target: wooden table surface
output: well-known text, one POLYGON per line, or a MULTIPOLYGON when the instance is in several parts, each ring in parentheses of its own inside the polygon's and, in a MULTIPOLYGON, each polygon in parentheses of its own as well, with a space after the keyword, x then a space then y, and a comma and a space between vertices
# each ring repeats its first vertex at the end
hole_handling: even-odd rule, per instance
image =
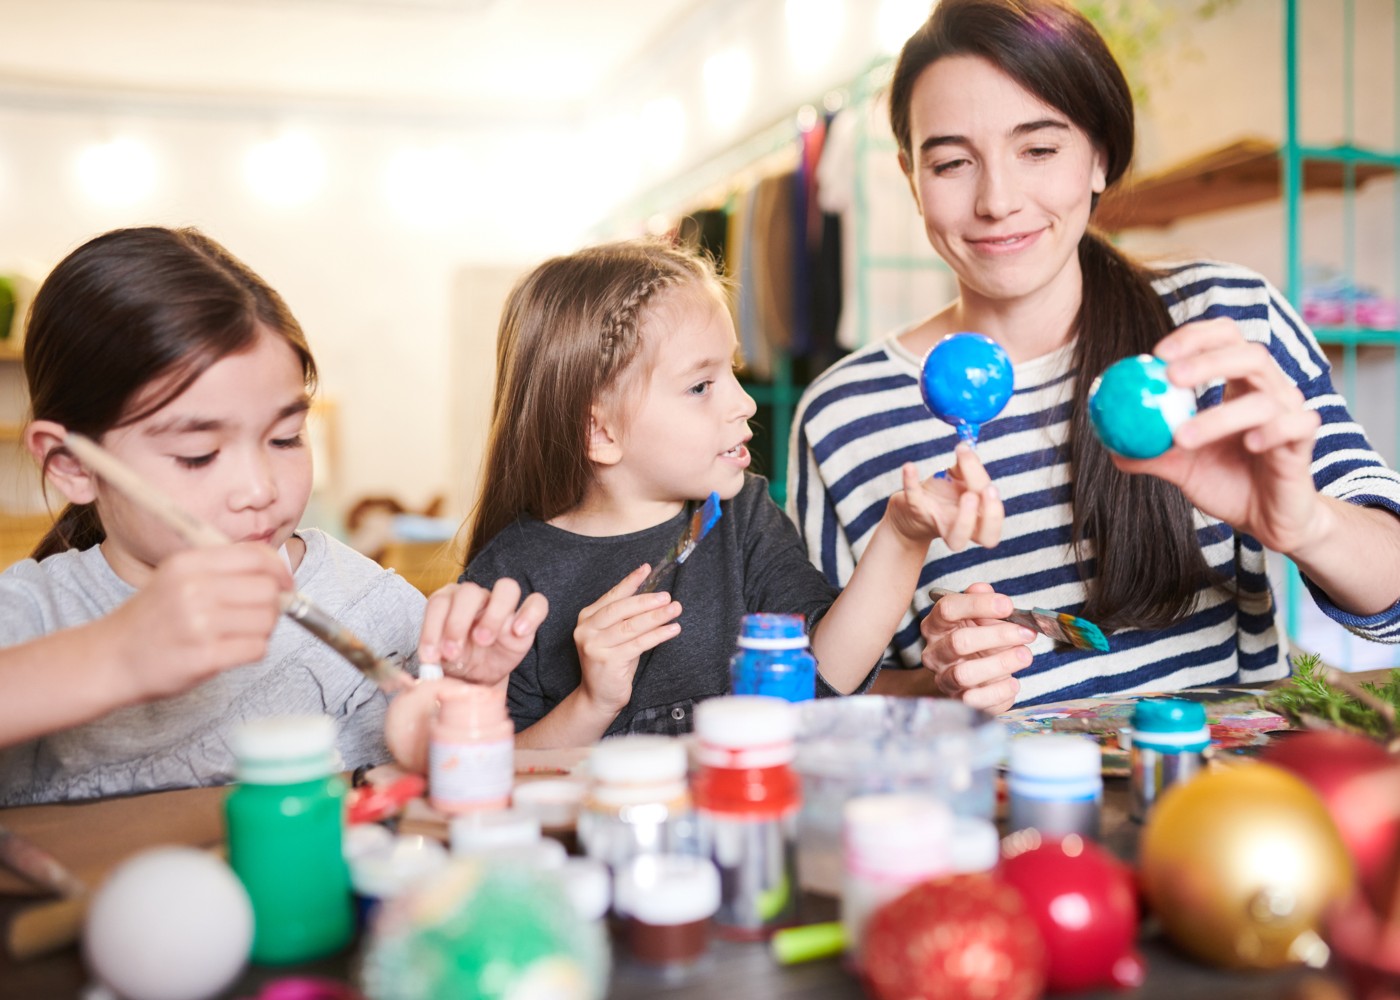
MULTIPOLYGON (((639 1000, 660 995, 678 1000, 739 1000, 743 998, 861 998, 860 984, 834 959, 786 967, 774 963, 765 944, 716 941, 705 973, 682 985, 664 987, 653 977, 617 955, 609 996, 621 1000, 639 1000)), ((1072 996, 1126 1000, 1184 1000, 1197 997, 1224 1000, 1341 1000, 1347 995, 1334 974, 1297 968, 1265 973, 1233 973, 1209 968, 1176 954, 1150 922, 1143 927, 1140 944, 1149 969, 1146 983, 1136 991, 1093 991, 1072 996)), ((0 1000, 64 1000, 81 997, 88 980, 76 945, 44 957, 19 964, 0 952, 0 1000)), ((1106 778, 1102 841, 1118 856, 1130 860, 1135 857, 1139 826, 1128 817, 1128 788, 1126 778, 1106 778)), ((285 970, 250 967, 225 997, 253 998, 264 984, 288 975, 316 975, 346 980, 352 957, 341 956, 285 970)), ((804 923, 837 918, 837 904, 834 898, 805 896, 800 916, 804 923)), ((0 921, 17 910, 17 899, 0 897, 0 921)), ((158 806, 162 797, 202 794, 189 792, 140 797, 158 806)), ((104 838, 103 828, 91 828, 91 837, 104 838)), ((0 811, 1 824, 7 811, 0 811)))

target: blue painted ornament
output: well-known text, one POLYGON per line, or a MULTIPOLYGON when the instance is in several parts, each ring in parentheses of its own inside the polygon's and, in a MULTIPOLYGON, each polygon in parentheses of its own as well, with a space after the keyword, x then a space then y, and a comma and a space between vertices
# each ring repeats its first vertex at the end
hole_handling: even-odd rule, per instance
POLYGON ((933 415, 954 427, 962 441, 975 442, 982 425, 1000 413, 1012 396, 1014 388, 1014 371, 1009 357, 1003 348, 990 338, 977 333, 953 333, 944 337, 925 356, 921 370, 920 387, 924 403, 933 415))
POLYGON ((1172 446, 1174 429, 1196 414, 1196 398, 1191 390, 1171 384, 1167 378, 1165 362, 1155 356, 1144 354, 1120 360, 1112 365, 1096 379, 1090 389, 1089 414, 1093 428, 1102 442, 1110 451, 1130 459, 1151 459, 1164 453, 1172 446))

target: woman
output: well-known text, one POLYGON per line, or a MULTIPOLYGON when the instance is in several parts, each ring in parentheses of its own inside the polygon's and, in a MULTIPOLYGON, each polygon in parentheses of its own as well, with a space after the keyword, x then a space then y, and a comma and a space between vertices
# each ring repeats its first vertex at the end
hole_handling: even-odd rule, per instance
POLYGON ((811 556, 836 583, 844 583, 907 459, 925 472, 948 464, 956 434, 922 407, 917 382, 921 356, 947 333, 982 332, 1004 346, 1015 366, 1016 393, 1000 417, 983 425, 977 451, 994 485, 976 490, 981 523, 1000 526, 1000 544, 953 553, 938 541, 931 547, 915 602, 892 648, 891 665, 927 668, 928 674, 882 674, 877 689, 941 692, 986 710, 1116 692, 1270 680, 1288 675, 1266 572, 1264 548, 1290 556, 1326 614, 1366 637, 1400 642, 1400 478, 1376 455, 1330 382, 1327 363, 1310 331, 1266 280, 1237 266, 1197 261, 1154 271, 1127 258, 1088 228, 1098 196, 1125 174, 1133 146, 1133 111, 1127 84, 1102 39, 1082 15, 1052 0, 944 0, 901 52, 890 89, 891 119, 903 167, 929 240, 957 277, 959 297, 944 310, 839 362, 808 389, 797 413, 788 495, 811 556), (1091 379, 1116 360, 1150 352, 1167 361, 1171 382, 1196 389, 1201 412, 1176 430, 1173 449, 1153 460, 1131 461, 1107 453, 1089 429, 1087 399, 1091 379), (1107 655, 1061 650, 1004 620, 1014 603, 1081 614, 1112 633, 1107 655), (930 607, 928 586, 960 591, 930 607))

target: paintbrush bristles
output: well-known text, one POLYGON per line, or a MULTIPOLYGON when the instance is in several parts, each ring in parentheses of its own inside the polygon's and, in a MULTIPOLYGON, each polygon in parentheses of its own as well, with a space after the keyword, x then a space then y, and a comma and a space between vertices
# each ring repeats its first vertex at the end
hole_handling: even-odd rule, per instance
POLYGON ((718 493, 712 492, 703 504, 694 511, 683 534, 657 564, 638 589, 636 593, 647 593, 656 589, 664 576, 670 569, 685 562, 698 544, 709 532, 722 514, 718 493))

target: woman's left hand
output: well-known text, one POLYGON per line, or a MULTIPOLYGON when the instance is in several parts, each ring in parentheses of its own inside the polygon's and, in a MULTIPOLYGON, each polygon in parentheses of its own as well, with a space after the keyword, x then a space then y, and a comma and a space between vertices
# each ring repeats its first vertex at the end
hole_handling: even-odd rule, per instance
POLYGON ((1175 430, 1174 447, 1158 458, 1137 461, 1114 456, 1115 465, 1129 473, 1149 473, 1173 483, 1202 511, 1255 537, 1267 548, 1287 554, 1305 546, 1323 530, 1326 512, 1311 475, 1314 440, 1321 421, 1317 413, 1306 408, 1303 394, 1286 376, 1263 345, 1246 341, 1233 319, 1219 318, 1184 324, 1160 342, 1154 353, 1168 363, 1167 376, 1173 384, 1190 388, 1223 379, 1223 402, 1203 410, 1175 430))

